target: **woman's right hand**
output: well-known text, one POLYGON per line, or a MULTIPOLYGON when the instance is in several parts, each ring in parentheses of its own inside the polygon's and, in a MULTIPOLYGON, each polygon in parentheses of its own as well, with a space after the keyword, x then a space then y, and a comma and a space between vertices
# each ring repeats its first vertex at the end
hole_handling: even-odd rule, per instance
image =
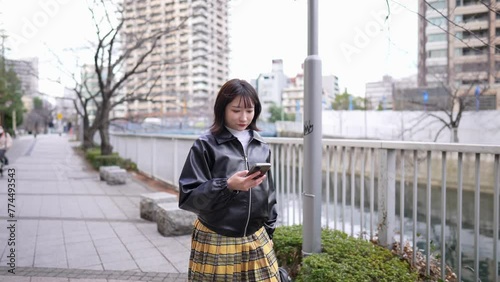
POLYGON ((234 174, 227 180, 228 188, 231 190, 245 191, 249 191, 250 189, 259 185, 266 179, 266 175, 259 177, 260 173, 259 171, 258 171, 253 174, 247 176, 248 170, 242 170, 244 171, 239 171, 234 174))

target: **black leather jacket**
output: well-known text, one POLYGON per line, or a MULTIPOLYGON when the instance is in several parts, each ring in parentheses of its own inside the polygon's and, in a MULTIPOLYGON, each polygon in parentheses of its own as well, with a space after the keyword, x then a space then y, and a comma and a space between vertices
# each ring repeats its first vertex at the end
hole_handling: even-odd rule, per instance
POLYGON ((264 225, 271 239, 274 231, 277 216, 276 195, 271 173, 267 172, 267 178, 263 183, 247 192, 239 191, 232 191, 227 188, 227 179, 237 171, 246 170, 254 163, 261 162, 270 162, 270 147, 257 132, 253 132, 253 136, 250 140, 247 150, 247 156, 245 156, 243 147, 237 138, 224 128, 224 132, 215 137, 211 132, 201 136, 194 142, 188 155, 179 180, 180 195, 179 200, 179 207, 197 214, 200 221, 208 228, 221 235, 232 237, 241 237, 251 235, 264 225))

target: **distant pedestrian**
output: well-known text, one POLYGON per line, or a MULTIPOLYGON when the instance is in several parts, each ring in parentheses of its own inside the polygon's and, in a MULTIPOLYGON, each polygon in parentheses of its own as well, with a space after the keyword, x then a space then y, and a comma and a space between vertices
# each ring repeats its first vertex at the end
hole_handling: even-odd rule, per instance
POLYGON ((9 161, 5 154, 6 154, 6 151, 11 147, 12 143, 12 139, 9 133, 4 130, 2 126, 0 126, 0 160, 4 165, 8 165, 9 161))
POLYGON ((272 238, 277 219, 276 194, 270 171, 263 175, 258 172, 247 175, 250 166, 254 163, 271 162, 270 147, 257 132, 257 120, 261 111, 261 104, 254 88, 244 80, 234 79, 224 83, 217 96, 214 108, 214 121, 209 132, 199 137, 192 145, 179 179, 180 198, 179 207, 197 214, 198 218, 194 224, 194 230, 192 234, 191 251, 188 273, 188 281, 253 281, 280 282, 277 260, 273 248, 272 238))

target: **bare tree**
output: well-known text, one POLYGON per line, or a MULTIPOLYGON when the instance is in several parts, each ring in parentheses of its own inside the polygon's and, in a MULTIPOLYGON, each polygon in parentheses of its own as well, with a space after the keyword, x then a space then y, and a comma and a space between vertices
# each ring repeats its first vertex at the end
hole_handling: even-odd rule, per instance
MULTIPOLYGON (((425 128, 432 124, 440 124, 440 128, 434 137, 435 142, 446 127, 450 130, 452 142, 459 142, 458 137, 458 130, 464 111, 473 110, 479 108, 479 99, 489 92, 490 86, 489 82, 494 81, 497 71, 493 65, 484 63, 474 62, 460 65, 452 65, 453 69, 449 68, 430 74, 435 77, 435 89, 440 89, 444 95, 439 99, 422 101, 418 95, 419 102, 415 99, 408 101, 402 101, 418 106, 426 111, 414 122, 411 130, 417 130, 425 128), (458 66, 462 72, 468 75, 461 78, 464 85, 457 85, 453 75, 458 66), (484 78, 484 73, 488 74, 484 78)), ((418 12, 412 11, 418 15, 423 23, 436 27, 448 35, 448 40, 454 40, 465 46, 462 51, 464 55, 482 55, 486 57, 490 57, 500 50, 493 42, 495 42, 495 37, 494 33, 490 32, 490 38, 484 30, 472 30, 462 23, 458 23, 449 16, 454 14, 450 12, 446 13, 435 7, 434 3, 424 0, 418 12), (428 19, 424 13, 426 8, 431 10, 436 13, 448 24, 444 27, 439 24, 428 19), (469 44, 472 39, 481 43, 480 46, 469 44), (458 33, 464 35, 459 37, 458 33)), ((498 11, 490 4, 480 0, 476 2, 486 6, 490 12, 498 15, 498 11)), ((406 7, 396 2, 391 1, 405 8, 406 7)), ((386 0, 388 7, 390 2, 386 0)), ((390 10, 388 10, 388 17, 390 14, 390 10)))
POLYGON ((486 84, 482 89, 475 88, 471 83, 467 88, 463 89, 446 86, 442 87, 446 95, 443 102, 429 103, 425 103, 423 105, 426 109, 420 118, 419 123, 431 119, 431 121, 437 121, 441 126, 434 137, 434 142, 437 140, 444 129, 449 129, 451 134, 450 141, 457 143, 459 142, 458 134, 458 130, 464 111, 474 110, 478 106, 479 97, 488 90, 488 86, 486 84))
MULTIPOLYGON (((112 153, 112 148, 109 137, 109 126, 112 119, 110 115, 111 110, 117 106, 126 102, 135 100, 144 101, 150 101, 154 98, 151 94, 153 89, 159 80, 161 71, 157 74, 146 79, 141 79, 141 83, 132 89, 125 89, 125 82, 148 72, 153 67, 162 69, 165 65, 147 60, 154 52, 163 36, 169 33, 174 32, 183 26, 187 18, 177 25, 173 25, 164 29, 158 29, 143 33, 125 33, 125 26, 129 20, 125 17, 123 8, 111 1, 94 1, 94 6, 89 8, 96 30, 97 41, 95 46, 93 58, 94 72, 97 88, 93 91, 87 86, 79 87, 80 90, 85 90, 91 94, 84 97, 84 93, 77 94, 82 105, 82 109, 86 108, 86 103, 93 102, 96 108, 95 118, 87 129, 89 138, 97 130, 101 136, 101 155, 107 155, 112 153), (104 14, 98 17, 99 12, 104 14), (136 58, 132 60, 126 60, 130 58, 136 58), (111 11, 109 6, 113 7, 111 11)), ((174 64, 180 62, 177 60, 164 62, 164 64, 174 64)), ((147 24, 148 19, 142 19, 147 24)))
POLYGON ((91 124, 90 115, 91 114, 89 110, 91 103, 95 107, 97 106, 96 97, 100 92, 93 93, 89 90, 88 83, 88 79, 84 76, 82 83, 75 83, 73 90, 77 97, 72 101, 77 112, 78 116, 80 116, 82 120, 83 134, 83 138, 82 145, 85 150, 89 148, 94 146, 94 136, 97 130, 96 126, 91 124))
POLYGON ((435 143, 446 128, 450 130, 450 142, 459 143, 458 131, 464 112, 469 111, 476 111, 480 109, 479 97, 487 97, 486 93, 489 91, 489 86, 486 82, 481 85, 470 84, 459 87, 450 86, 441 81, 441 86, 407 89, 396 89, 394 99, 394 104, 397 109, 404 110, 417 110, 422 112, 418 117, 414 118, 407 123, 408 127, 402 126, 401 136, 408 132, 416 132, 423 131, 432 126, 439 126, 437 131, 433 137, 435 143))

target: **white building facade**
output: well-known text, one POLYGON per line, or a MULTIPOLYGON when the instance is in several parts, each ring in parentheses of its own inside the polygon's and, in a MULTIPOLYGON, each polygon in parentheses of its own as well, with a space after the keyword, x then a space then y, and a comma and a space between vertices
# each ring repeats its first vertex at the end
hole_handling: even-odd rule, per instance
MULTIPOLYGON (((149 94, 149 101, 136 100, 128 104, 127 110, 129 115, 147 117, 190 115, 204 115, 210 112, 208 105, 212 105, 219 89, 228 78, 229 68, 228 0, 151 0, 141 1, 125 0, 124 5, 126 21, 124 33, 125 45, 129 47, 136 43, 136 39, 150 36, 161 33, 161 38, 157 41, 155 50, 145 59, 144 64, 150 66, 144 73, 135 76, 126 83, 126 94, 143 95, 149 94)), ((134 56, 126 60, 126 70, 131 70, 140 56, 141 52, 136 52, 134 56)), ((147 45, 145 50, 152 46, 147 45)))
MULTIPOLYGON (((290 114, 295 114, 296 118, 298 121, 302 120, 304 103, 304 76, 301 72, 294 77, 290 79, 290 83, 283 91, 283 102, 282 100, 284 112, 290 114)), ((339 94, 339 90, 338 77, 334 75, 328 75, 322 77, 322 104, 323 110, 328 110, 332 108, 332 104, 335 100, 335 96, 339 94)))
POLYGON ((12 69, 16 74, 21 83, 21 87, 23 94, 22 99, 24 107, 29 113, 33 108, 33 98, 39 96, 39 77, 38 62, 38 58, 26 58, 28 59, 14 60, 6 60, 6 65, 7 69, 12 69))
POLYGON ((266 121, 270 116, 269 109, 273 104, 280 107, 282 106, 282 95, 283 89, 288 85, 288 79, 284 73, 283 68, 283 61, 279 59, 272 60, 272 71, 269 73, 261 73, 255 81, 255 87, 262 105, 262 109, 261 118, 266 121))

